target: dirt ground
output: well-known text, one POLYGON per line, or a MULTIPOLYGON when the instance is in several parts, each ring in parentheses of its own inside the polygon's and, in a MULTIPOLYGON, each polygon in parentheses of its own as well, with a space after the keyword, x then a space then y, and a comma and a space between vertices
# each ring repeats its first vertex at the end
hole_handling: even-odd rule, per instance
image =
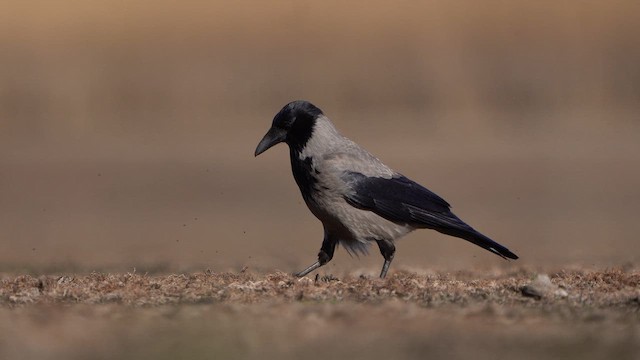
POLYGON ((636 359, 640 350, 640 272, 633 269, 613 269, 602 271, 566 270, 549 274, 550 291, 536 289, 536 273, 521 269, 509 272, 416 273, 404 271, 394 272, 385 280, 364 276, 326 274, 298 279, 288 274, 222 273, 205 272, 169 275, 152 275, 135 273, 46 276, 2 276, 0 283, 0 359, 158 358, 163 359, 242 358, 320 359, 328 357, 364 359, 473 358, 482 359, 509 358, 540 359, 636 359))

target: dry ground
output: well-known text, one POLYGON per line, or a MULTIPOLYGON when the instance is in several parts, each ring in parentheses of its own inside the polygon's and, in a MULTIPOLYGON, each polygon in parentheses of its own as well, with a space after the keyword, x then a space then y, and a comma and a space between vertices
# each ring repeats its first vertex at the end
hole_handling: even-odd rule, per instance
POLYGON ((0 357, 10 359, 47 358, 195 358, 324 358, 328 357, 374 359, 393 358, 536 358, 594 359, 601 358, 633 359, 640 349, 640 272, 632 269, 596 271, 573 270, 555 272, 549 276, 559 292, 537 297, 525 296, 523 289, 532 283, 536 273, 522 269, 516 271, 437 273, 394 272, 385 280, 361 276, 324 275, 297 279, 287 274, 221 273, 206 272, 170 275, 150 275, 134 273, 49 276, 3 276, 0 285, 0 357))

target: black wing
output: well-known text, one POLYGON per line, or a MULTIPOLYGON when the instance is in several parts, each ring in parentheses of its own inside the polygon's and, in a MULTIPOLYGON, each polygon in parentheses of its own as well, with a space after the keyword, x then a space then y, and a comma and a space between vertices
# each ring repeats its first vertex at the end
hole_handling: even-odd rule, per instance
POLYGON ((480 233, 465 223, 450 211, 450 205, 443 199, 424 187, 401 175, 388 179, 377 177, 368 177, 360 173, 348 172, 344 178, 350 185, 352 192, 344 196, 346 201, 353 206, 365 210, 371 211, 388 220, 398 223, 406 223, 419 228, 429 228, 445 234, 461 238, 471 242, 504 258, 518 259, 518 257, 506 248, 480 233))

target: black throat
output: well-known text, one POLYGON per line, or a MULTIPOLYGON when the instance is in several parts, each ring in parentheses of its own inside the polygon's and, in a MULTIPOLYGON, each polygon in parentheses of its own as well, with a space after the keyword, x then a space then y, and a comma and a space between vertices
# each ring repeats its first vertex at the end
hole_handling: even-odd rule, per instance
POLYGON ((305 201, 309 201, 311 197, 318 189, 318 178, 319 172, 313 168, 313 160, 310 156, 300 160, 299 153, 293 150, 293 147, 290 151, 291 165, 294 178, 298 186, 305 201))

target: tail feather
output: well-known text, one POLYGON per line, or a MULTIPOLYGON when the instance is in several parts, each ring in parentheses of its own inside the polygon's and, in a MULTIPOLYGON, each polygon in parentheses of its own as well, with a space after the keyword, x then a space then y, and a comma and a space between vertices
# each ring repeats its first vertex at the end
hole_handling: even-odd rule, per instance
POLYGON ((506 259, 518 259, 518 256, 502 245, 492 240, 486 236, 472 229, 471 231, 467 230, 455 229, 450 228, 446 229, 435 229, 444 234, 464 239, 503 258, 506 259))
POLYGON ((449 213, 448 224, 445 226, 435 227, 434 230, 444 234, 464 239, 505 259, 518 259, 518 256, 502 245, 494 241, 488 237, 482 234, 465 223, 452 213, 449 213))

